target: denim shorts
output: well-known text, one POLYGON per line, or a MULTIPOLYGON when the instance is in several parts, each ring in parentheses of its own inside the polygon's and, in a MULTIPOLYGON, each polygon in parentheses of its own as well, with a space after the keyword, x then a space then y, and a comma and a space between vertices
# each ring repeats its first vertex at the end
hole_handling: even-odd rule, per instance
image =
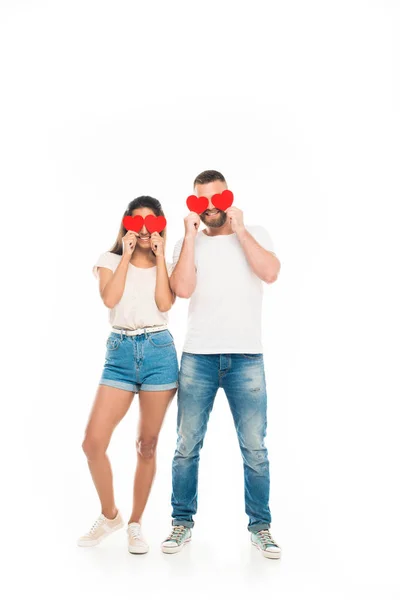
POLYGON ((173 338, 168 330, 132 336, 111 332, 106 343, 106 358, 100 384, 133 392, 144 391, 163 391, 178 388, 178 361, 173 338))

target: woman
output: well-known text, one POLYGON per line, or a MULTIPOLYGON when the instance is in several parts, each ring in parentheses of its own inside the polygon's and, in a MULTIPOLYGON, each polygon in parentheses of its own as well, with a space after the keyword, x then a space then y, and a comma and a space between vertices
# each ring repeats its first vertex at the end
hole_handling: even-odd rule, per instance
MULTIPOLYGON (((156 469, 156 449, 158 436, 168 407, 175 394, 178 383, 178 363, 173 339, 167 328, 167 314, 175 299, 169 284, 169 275, 164 256, 165 231, 149 233, 144 222, 139 234, 128 230, 122 225, 116 242, 112 250, 101 255, 94 268, 94 273, 98 277, 101 298, 110 311, 109 320, 113 328, 106 342, 107 349, 105 365, 87 427, 83 447, 101 505, 101 514, 88 533, 77 540, 79 546, 93 546, 124 525, 114 500, 111 466, 106 453, 113 430, 128 411, 135 393, 139 395, 140 417, 137 436, 137 463, 134 483, 132 512, 128 524, 128 548, 131 553, 142 554, 149 550, 141 531, 141 520, 149 495, 156 469)), ((164 216, 159 201, 146 195, 131 201, 123 217, 164 216)))

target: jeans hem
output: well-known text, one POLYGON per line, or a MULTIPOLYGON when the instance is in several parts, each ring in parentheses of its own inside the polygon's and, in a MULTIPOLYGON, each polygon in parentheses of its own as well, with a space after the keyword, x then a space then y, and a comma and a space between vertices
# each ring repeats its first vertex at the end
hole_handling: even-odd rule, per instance
POLYGON ((166 384, 158 385, 146 384, 142 384, 140 388, 142 392, 143 391, 166 391, 179 388, 178 387, 178 383, 176 380, 175 382, 166 384))
POLYGON ((194 523, 195 522, 186 520, 178 519, 173 519, 172 521, 172 525, 175 526, 184 526, 191 529, 192 528, 194 527, 194 523))
POLYGON ((270 529, 270 523, 256 523, 258 524, 250 525, 248 527, 248 531, 252 533, 258 533, 258 532, 263 530, 270 529))
POLYGON ((119 381, 102 378, 99 383, 99 385, 103 385, 116 388, 119 389, 132 392, 137 393, 139 390, 138 386, 132 384, 119 381))

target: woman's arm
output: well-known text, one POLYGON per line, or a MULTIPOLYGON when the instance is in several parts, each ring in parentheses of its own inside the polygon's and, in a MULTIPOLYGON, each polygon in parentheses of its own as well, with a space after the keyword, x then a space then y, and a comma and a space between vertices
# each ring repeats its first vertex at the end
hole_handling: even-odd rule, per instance
POLYGON ((100 281, 99 286, 101 298, 106 306, 111 309, 121 300, 124 291, 127 273, 132 254, 135 248, 137 240, 137 236, 135 232, 129 231, 123 238, 123 254, 120 262, 114 273, 109 269, 102 267, 99 268, 99 277, 100 281))
POLYGON ((155 301, 160 312, 168 312, 175 300, 175 296, 171 289, 169 279, 168 273, 165 261, 164 250, 164 239, 156 232, 151 235, 152 248, 156 256, 156 278, 155 301))
POLYGON ((99 267, 99 277, 100 281, 99 286, 101 298, 106 306, 111 309, 120 301, 124 291, 126 278, 130 259, 131 258, 123 256, 114 274, 109 268, 99 267))

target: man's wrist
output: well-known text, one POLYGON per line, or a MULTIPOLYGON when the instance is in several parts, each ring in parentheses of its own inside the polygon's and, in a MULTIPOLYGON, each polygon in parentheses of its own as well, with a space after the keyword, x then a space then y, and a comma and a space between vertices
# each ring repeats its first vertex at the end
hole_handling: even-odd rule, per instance
POLYGON ((244 225, 239 228, 235 232, 239 240, 239 242, 241 242, 247 237, 247 233, 248 233, 244 225))
POLYGON ((194 234, 190 233, 186 233, 188 234, 185 234, 184 241, 187 242, 194 242, 196 238, 197 233, 194 234))

